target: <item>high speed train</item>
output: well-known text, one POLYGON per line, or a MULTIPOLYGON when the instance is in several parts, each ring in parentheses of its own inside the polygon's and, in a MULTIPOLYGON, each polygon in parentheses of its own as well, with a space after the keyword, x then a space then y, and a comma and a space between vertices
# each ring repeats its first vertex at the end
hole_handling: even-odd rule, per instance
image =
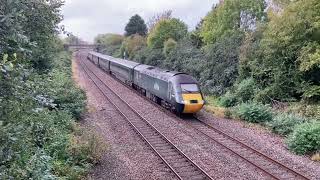
POLYGON ((151 100, 178 114, 194 114, 201 110, 205 102, 197 81, 191 76, 185 73, 170 71, 151 66, 113 57, 92 51, 88 53, 87 58, 103 70, 136 90, 140 92, 151 100))

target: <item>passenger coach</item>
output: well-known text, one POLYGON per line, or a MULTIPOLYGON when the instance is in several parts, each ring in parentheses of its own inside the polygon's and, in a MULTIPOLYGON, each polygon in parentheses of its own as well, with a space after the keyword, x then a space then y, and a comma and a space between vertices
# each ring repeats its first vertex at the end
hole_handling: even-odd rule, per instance
POLYGON ((204 104, 204 100, 197 81, 191 76, 184 73, 165 70, 152 66, 141 64, 131 61, 115 58, 95 52, 88 52, 88 59, 105 71, 126 84, 132 87, 153 101, 169 109, 178 114, 192 114, 201 110, 204 104))

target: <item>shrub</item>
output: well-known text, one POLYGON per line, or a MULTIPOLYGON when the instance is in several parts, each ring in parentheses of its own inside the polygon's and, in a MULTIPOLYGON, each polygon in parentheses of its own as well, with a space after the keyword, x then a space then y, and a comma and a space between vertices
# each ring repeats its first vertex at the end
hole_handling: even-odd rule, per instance
POLYGON ((320 149, 320 122, 314 121, 312 122, 307 122, 297 126, 294 130, 292 134, 288 137, 287 142, 289 149, 294 152, 298 154, 302 154, 315 152, 320 149))
POLYGON ((239 83, 235 85, 235 93, 234 93, 237 98, 239 102, 246 102, 253 99, 254 95, 257 92, 258 88, 254 79, 252 78, 247 78, 249 79, 245 79, 239 83))
POLYGON ((224 107, 231 107, 235 106, 237 102, 237 97, 236 99, 235 95, 228 91, 226 94, 219 99, 219 104, 224 107))
POLYGON ((281 135, 287 135, 291 133, 296 125, 298 125, 306 121, 305 118, 300 117, 293 114, 280 114, 273 118, 273 120, 267 123, 267 126, 269 126, 273 132, 274 132, 281 135))
POLYGON ((243 120, 250 122, 258 123, 263 122, 271 121, 273 115, 271 111, 271 108, 265 105, 260 104, 256 103, 243 103, 239 105, 235 109, 235 111, 238 117, 243 120))

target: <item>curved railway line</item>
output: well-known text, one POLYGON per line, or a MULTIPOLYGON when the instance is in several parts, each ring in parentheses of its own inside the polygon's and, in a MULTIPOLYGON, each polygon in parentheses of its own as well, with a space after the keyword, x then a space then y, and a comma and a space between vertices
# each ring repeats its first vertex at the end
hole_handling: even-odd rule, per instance
MULTIPOLYGON (((206 173, 174 145, 160 132, 144 118, 133 108, 103 82, 94 72, 90 70, 94 77, 107 88, 110 92, 114 93, 124 106, 130 108, 136 118, 132 118, 122 113, 120 109, 103 91, 83 67, 83 62, 80 64, 89 77, 104 95, 117 109, 127 120, 135 130, 147 143, 153 150, 165 163, 179 179, 186 179, 211 179, 210 176, 206 173), (193 176, 182 174, 189 171, 192 172, 193 176), (136 121, 130 119, 140 119, 140 122, 136 121), (183 169, 183 171, 179 171, 179 169, 183 169)), ((274 159, 260 151, 242 142, 228 134, 218 129, 196 117, 190 117, 186 120, 171 114, 172 117, 177 121, 185 120, 184 123, 190 128, 194 129, 201 134, 229 151, 261 171, 272 179, 302 179, 306 180, 311 179, 299 172, 274 159)), ((160 107, 162 111, 167 111, 165 108, 153 102, 155 106, 160 107)), ((133 91, 141 97, 147 99, 146 97, 135 91, 133 91)), ((89 69, 85 64, 84 66, 89 69)), ((126 87, 131 88, 125 85, 126 87)))
POLYGON ((212 179, 207 173, 189 158, 176 146, 169 140, 143 117, 130 105, 124 100, 115 92, 104 83, 94 72, 89 69, 81 58, 80 63, 81 67, 89 78, 95 85, 103 95, 116 109, 128 122, 132 127, 152 149, 169 168, 179 179, 212 179), (119 105, 116 104, 121 104, 121 108, 119 105))

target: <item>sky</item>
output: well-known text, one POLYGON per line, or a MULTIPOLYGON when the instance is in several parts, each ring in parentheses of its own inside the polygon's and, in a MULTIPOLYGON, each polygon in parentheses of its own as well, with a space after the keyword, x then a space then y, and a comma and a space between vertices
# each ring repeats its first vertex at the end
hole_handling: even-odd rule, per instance
POLYGON ((188 25, 191 31, 196 25, 210 10, 213 4, 217 3, 220 0, 65 0, 65 4, 62 9, 62 14, 64 15, 64 19, 61 24, 65 26, 66 30, 86 41, 93 42, 94 37, 99 34, 110 33, 124 34, 124 29, 131 16, 138 14, 147 22, 149 18, 153 16, 154 14, 162 12, 166 10, 173 10, 173 16, 182 20, 188 25))

